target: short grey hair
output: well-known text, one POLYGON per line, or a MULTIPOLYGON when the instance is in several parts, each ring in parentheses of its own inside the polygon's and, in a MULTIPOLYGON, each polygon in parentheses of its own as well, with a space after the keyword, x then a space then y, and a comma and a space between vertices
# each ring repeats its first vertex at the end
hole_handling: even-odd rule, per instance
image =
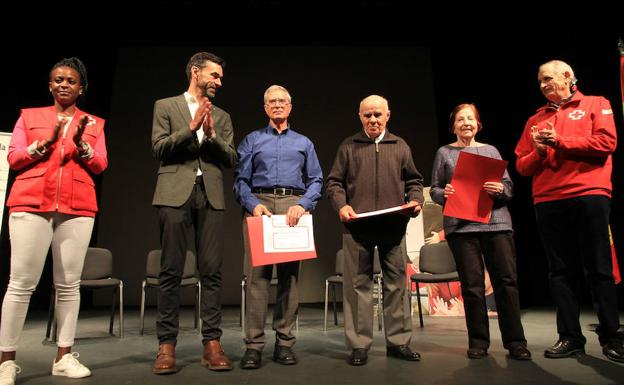
POLYGON ((291 96, 288 91, 287 89, 282 86, 278 85, 272 85, 268 87, 264 93, 263 99, 265 104, 267 102, 268 94, 272 92, 277 90, 285 92, 289 103, 291 102, 291 96))
POLYGON ((560 60, 552 60, 542 64, 539 68, 540 73, 542 69, 542 68, 546 66, 552 66, 554 70, 557 74, 561 74, 567 71, 568 72, 570 73, 571 77, 570 77, 572 81, 577 81, 576 77, 572 68, 569 64, 560 60))

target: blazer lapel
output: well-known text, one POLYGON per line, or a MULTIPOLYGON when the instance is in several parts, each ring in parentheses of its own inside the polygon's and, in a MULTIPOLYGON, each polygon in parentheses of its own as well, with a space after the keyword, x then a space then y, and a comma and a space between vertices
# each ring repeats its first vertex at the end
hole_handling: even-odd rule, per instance
POLYGON ((175 103, 181 115, 182 120, 183 119, 184 123, 188 125, 192 119, 188 105, 184 96, 184 94, 182 94, 175 99, 175 103))

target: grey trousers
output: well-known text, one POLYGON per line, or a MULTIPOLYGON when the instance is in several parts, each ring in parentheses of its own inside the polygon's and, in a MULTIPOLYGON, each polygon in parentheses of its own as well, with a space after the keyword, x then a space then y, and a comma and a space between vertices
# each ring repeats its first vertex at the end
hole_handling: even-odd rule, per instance
POLYGON ((406 271, 407 257, 404 234, 393 235, 353 234, 345 233, 343 237, 344 265, 344 283, 343 292, 344 302, 345 334, 347 348, 352 349, 360 348, 367 349, 371 348, 373 337, 373 306, 372 289, 374 246, 378 247, 383 279, 383 312, 386 342, 387 346, 408 345, 411 339, 411 313, 406 284, 406 271))
MULTIPOLYGON (((246 279, 245 343, 248 349, 262 350, 266 342, 266 336, 264 330, 268 309, 271 279, 274 265, 268 265, 252 268, 246 219, 250 214, 246 212, 242 225, 244 244, 244 272, 246 279)), ((276 264, 278 284, 277 289, 277 295, 274 310, 272 327, 276 334, 276 343, 282 346, 292 347, 296 341, 293 331, 296 321, 298 309, 298 291, 297 287, 300 261, 276 264)), ((300 198, 296 196, 278 196, 271 194, 256 194, 257 198, 274 214, 285 214, 290 206, 296 205, 300 198)))

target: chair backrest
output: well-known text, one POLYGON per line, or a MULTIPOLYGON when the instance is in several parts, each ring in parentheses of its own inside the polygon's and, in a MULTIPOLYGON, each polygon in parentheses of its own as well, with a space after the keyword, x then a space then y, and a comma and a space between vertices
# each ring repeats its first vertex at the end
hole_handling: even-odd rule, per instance
POLYGON ((419 259, 419 268, 421 272, 436 274, 443 274, 457 271, 453 254, 446 241, 445 241, 433 244, 426 244, 421 247, 419 259))
POLYGON ((86 253, 83 270, 81 276, 81 280, 92 280, 108 278, 112 276, 113 259, 111 251, 107 249, 101 248, 89 247, 86 253))
MULTIPOLYGON (((152 250, 148 252, 146 264, 146 277, 154 278, 158 278, 160 272, 161 254, 161 250, 152 250)), ((196 258, 194 253, 189 250, 186 256, 182 279, 190 278, 196 276, 197 268, 196 258)))

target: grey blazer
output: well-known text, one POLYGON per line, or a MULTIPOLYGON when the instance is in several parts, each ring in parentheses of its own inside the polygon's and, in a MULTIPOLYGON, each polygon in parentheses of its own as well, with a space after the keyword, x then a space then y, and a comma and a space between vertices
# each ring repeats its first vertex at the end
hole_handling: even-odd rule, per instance
POLYGON ((204 139, 200 145, 195 133, 189 129, 189 124, 192 118, 186 101, 183 94, 178 96, 162 99, 155 101, 152 131, 152 145, 154 157, 160 161, 157 181, 152 204, 156 206, 165 206, 178 207, 184 204, 191 194, 196 177, 198 167, 201 167, 204 184, 208 200, 214 209, 225 210, 223 182, 223 167, 232 168, 237 164, 237 155, 233 142, 233 127, 229 114, 215 105, 212 113, 215 124, 216 137, 212 142, 204 139))

